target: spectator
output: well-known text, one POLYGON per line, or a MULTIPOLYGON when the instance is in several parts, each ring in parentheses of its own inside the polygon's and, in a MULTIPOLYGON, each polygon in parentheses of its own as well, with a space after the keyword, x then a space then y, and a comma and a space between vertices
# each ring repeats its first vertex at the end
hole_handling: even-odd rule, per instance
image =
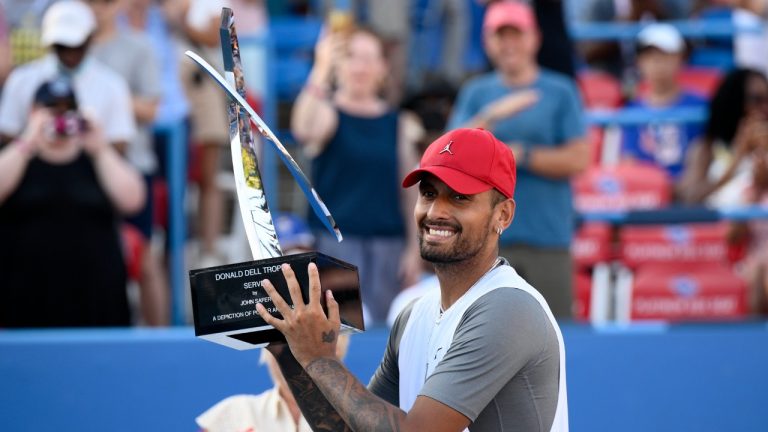
MULTIPOLYGON (((155 118, 161 93, 158 67, 150 41, 142 34, 129 30, 117 30, 117 16, 125 7, 126 0, 87 0, 97 20, 97 29, 93 37, 92 55, 125 79, 131 93, 132 109, 138 127, 137 132, 128 142, 125 151, 127 160, 142 173, 148 191, 152 191, 157 167, 157 161, 152 144, 152 133, 149 127, 155 118)), ((153 199, 147 199, 143 208, 139 213, 129 218, 128 222, 136 227, 143 237, 141 256, 139 284, 142 319, 145 324, 156 326, 169 324, 170 311, 169 291, 159 257, 150 247, 153 228, 153 199)))
MULTIPOLYGON (((282 432, 287 431, 310 432, 311 428, 303 417, 296 401, 273 355, 266 350, 262 349, 260 359, 260 364, 266 364, 274 387, 258 395, 238 395, 229 397, 218 403, 197 418, 196 422, 204 432, 219 432, 242 431, 265 432, 282 432)), ((341 362, 346 354, 349 343, 349 336, 341 335, 336 348, 337 357, 341 362)))
MULTIPOLYGON (((127 3, 124 13, 118 19, 119 28, 123 31, 129 28, 144 34, 150 39, 154 55, 160 70, 162 94, 155 118, 155 125, 176 125, 187 120, 189 113, 189 106, 179 79, 179 66, 178 46, 171 34, 171 30, 166 20, 165 11, 154 0, 134 0, 127 3)), ((161 163, 165 153, 164 148, 160 146, 161 150, 157 156, 161 163)))
POLYGON ((367 0, 322 0, 323 9, 332 30, 339 30, 338 25, 344 30, 349 29, 356 19, 368 26, 382 39, 385 57, 389 60, 389 72, 382 88, 386 99, 392 106, 398 106, 403 96, 403 90, 408 57, 408 48, 411 36, 410 1, 406 0, 391 0, 387 1, 367 0))
POLYGON ((762 73, 747 69, 736 69, 728 74, 721 83, 709 105, 709 115, 701 141, 689 149, 683 176, 678 185, 678 194, 684 202, 694 204, 708 204, 716 207, 743 204, 748 196, 748 191, 752 183, 754 159, 768 143, 768 81, 762 73))
POLYGON ((121 77, 89 55, 91 35, 96 25, 92 11, 86 4, 75 0, 66 0, 58 2, 46 11, 43 21, 42 42, 52 52, 40 59, 15 69, 7 80, 0 103, 0 142, 5 142, 20 135, 26 124, 32 105, 34 93, 41 84, 60 75, 71 78, 81 111, 92 117, 102 128, 108 141, 122 150, 135 133, 136 128, 131 109, 130 93, 126 83, 121 77))
POLYGON ((530 7, 521 3, 504 1, 492 4, 487 11, 483 27, 486 49, 497 70, 469 81, 462 89, 449 124, 450 130, 462 126, 488 128, 513 150, 518 166, 516 201, 523 203, 516 211, 514 225, 501 236, 501 256, 506 257, 522 276, 541 291, 556 317, 571 317, 572 258, 569 251, 574 225, 570 178, 587 167, 591 158, 589 145, 584 138, 585 128, 579 96, 573 81, 565 76, 539 67, 536 62, 536 53, 539 46, 539 34, 535 18, 530 7))
MULTIPOLYGON (((222 264, 225 260, 218 248, 217 242, 223 229, 224 205, 221 191, 216 182, 222 148, 227 149, 229 143, 226 96, 214 81, 208 78, 194 62, 184 58, 181 63, 181 79, 191 110, 191 139, 194 144, 199 146, 200 180, 199 179, 198 223, 200 242, 198 261, 199 267, 209 267, 222 264)), ((197 52, 218 69, 223 69, 219 35, 221 8, 228 4, 223 0, 169 0, 165 5, 167 18, 181 40, 182 50, 190 49, 197 52)))
MULTIPOLYGON (((707 102, 705 98, 682 89, 678 83, 677 78, 684 65, 685 43, 681 35, 671 24, 651 24, 641 31, 637 40, 637 65, 641 76, 647 84, 647 90, 637 98, 629 103, 629 107, 642 108, 650 110, 684 107, 704 107, 707 102)), ((682 173, 685 156, 690 143, 700 135, 701 127, 697 124, 682 124, 655 122, 646 125, 625 127, 623 131, 623 155, 630 159, 652 163, 666 170, 673 180, 677 180, 682 173)))
POLYGON ((311 158, 313 183, 336 220, 345 237, 342 245, 325 232, 317 218, 310 219, 310 225, 317 230, 318 249, 358 266, 363 297, 373 322, 384 322, 390 302, 400 289, 413 283, 422 271, 414 227, 403 222, 411 218, 411 211, 416 199, 415 190, 404 193, 398 188, 398 179, 417 163, 415 144, 421 136, 421 127, 412 115, 398 112, 378 96, 388 71, 381 40, 371 32, 358 29, 349 34, 329 33, 317 44, 315 63, 305 86, 295 103, 291 121, 292 133, 311 158), (335 80, 336 91, 329 90, 335 80), (370 196, 378 197, 372 202, 370 196))
MULTIPOLYGON (((588 22, 626 22, 657 21, 688 18, 688 12, 684 10, 680 1, 668 0, 594 0, 586 8, 582 20, 588 22)), ((605 71, 625 81, 628 86, 633 87, 634 81, 632 71, 625 66, 634 64, 633 54, 634 48, 631 43, 589 41, 579 44, 580 53, 586 63, 592 68, 605 71)))
POLYGON ((68 79, 61 78, 43 84, 34 93, 34 106, 21 136, 0 151, 0 245, 0 271, 3 281, 0 291, 0 327, 19 327, 128 326, 130 321, 126 292, 126 271, 119 239, 118 214, 136 212, 143 205, 144 189, 139 174, 123 160, 105 138, 98 121, 83 119, 68 79))

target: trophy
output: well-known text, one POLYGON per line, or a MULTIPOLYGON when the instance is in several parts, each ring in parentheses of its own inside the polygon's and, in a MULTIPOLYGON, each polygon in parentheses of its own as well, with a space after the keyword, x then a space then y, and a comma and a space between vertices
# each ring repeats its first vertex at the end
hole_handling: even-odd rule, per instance
POLYGON ((197 337, 240 350, 262 347, 271 342, 284 340, 282 334, 260 318, 255 309, 256 303, 262 303, 269 312, 278 317, 279 313, 261 285, 261 280, 268 279, 289 305, 291 298, 280 268, 282 263, 289 263, 300 283, 304 302, 308 301, 308 283, 307 266, 311 261, 317 264, 323 291, 330 289, 339 305, 343 332, 355 332, 364 330, 358 272, 355 266, 317 252, 283 256, 267 202, 257 159, 257 148, 250 122, 267 142, 271 143, 307 198, 312 208, 328 230, 341 242, 342 236, 330 213, 297 164, 274 134, 245 99, 245 85, 233 12, 228 8, 223 8, 220 32, 226 79, 201 57, 189 50, 185 53, 222 87, 229 97, 228 111, 230 143, 238 202, 248 242, 254 261, 193 270, 189 272, 195 331, 197 337))

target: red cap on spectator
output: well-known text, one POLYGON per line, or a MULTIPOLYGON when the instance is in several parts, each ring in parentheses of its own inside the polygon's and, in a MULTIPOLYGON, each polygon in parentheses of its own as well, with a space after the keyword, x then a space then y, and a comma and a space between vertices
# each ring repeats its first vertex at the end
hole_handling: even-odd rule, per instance
POLYGON ((513 197, 516 180, 516 165, 512 151, 487 130, 462 128, 450 131, 433 142, 426 150, 421 160, 419 168, 407 175, 403 181, 403 187, 409 187, 419 182, 425 173, 432 174, 458 193, 469 195, 480 193, 495 188, 507 198, 513 197))
POLYGON ((509 0, 493 2, 488 8, 484 17, 483 29, 484 33, 489 34, 494 33, 504 26, 511 26, 519 29, 523 31, 528 31, 537 29, 537 22, 533 10, 526 4, 517 1, 509 0))

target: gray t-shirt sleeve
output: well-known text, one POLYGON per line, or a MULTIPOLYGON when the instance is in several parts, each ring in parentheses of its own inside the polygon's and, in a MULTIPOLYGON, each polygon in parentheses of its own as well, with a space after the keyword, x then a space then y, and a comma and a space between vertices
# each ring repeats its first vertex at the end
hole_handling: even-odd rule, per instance
POLYGON ((374 394, 395 406, 399 406, 399 365, 398 361, 399 351, 399 345, 408 320, 416 300, 407 305, 396 319, 392 327, 383 359, 371 379, 368 385, 368 389, 374 394))
POLYGON ((452 408, 474 421, 507 382, 530 362, 538 359, 545 348, 551 325, 542 307, 532 296, 522 290, 501 288, 484 295, 468 308, 458 326, 452 343, 445 356, 427 380, 420 393, 452 408))

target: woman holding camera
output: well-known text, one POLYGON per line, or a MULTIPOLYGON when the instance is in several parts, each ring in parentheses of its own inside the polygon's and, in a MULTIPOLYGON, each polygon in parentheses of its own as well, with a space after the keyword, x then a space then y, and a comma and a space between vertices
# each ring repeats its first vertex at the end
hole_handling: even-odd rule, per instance
POLYGON ((78 113, 74 93, 66 80, 56 80, 43 84, 36 92, 34 106, 22 135, 0 150, 0 292, 0 327, 103 326, 131 325, 126 294, 126 274, 119 234, 120 215, 135 212, 143 205, 146 193, 140 174, 126 162, 107 141, 98 124, 84 118, 78 113))

